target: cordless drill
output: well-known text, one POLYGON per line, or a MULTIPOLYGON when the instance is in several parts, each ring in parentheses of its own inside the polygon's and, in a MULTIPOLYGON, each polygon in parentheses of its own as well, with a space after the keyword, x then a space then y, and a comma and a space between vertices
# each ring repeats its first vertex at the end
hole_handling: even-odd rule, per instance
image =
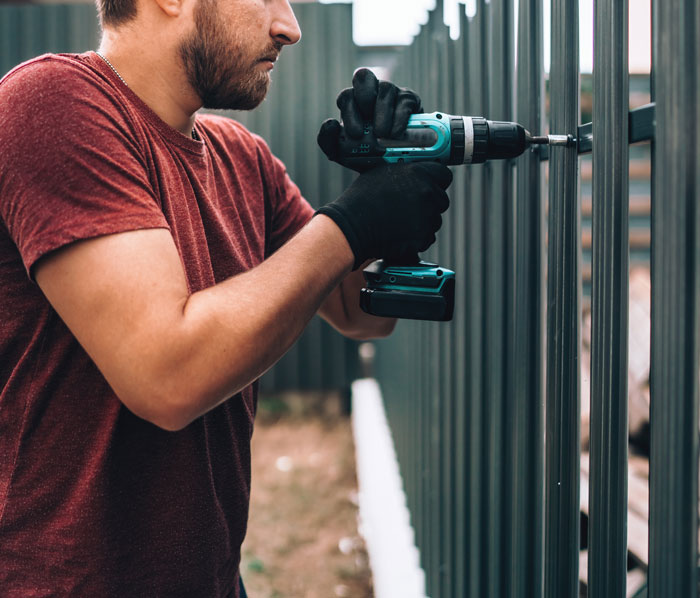
MULTIPOLYGON (((445 165, 478 164, 494 159, 511 159, 519 156, 534 144, 568 146, 576 143, 572 135, 533 136, 519 124, 512 122, 490 121, 481 117, 455 116, 439 112, 411 115, 405 133, 399 138, 376 138, 370 124, 365 126, 362 137, 354 139, 342 133, 340 139, 338 162, 356 170, 365 170, 383 162, 393 163, 427 161, 436 161, 445 165)), ((436 264, 422 261, 415 255, 391 262, 384 260, 375 261, 363 272, 367 286, 361 290, 360 305, 365 312, 379 316, 424 320, 447 321, 452 319, 454 305, 455 273, 436 264)))

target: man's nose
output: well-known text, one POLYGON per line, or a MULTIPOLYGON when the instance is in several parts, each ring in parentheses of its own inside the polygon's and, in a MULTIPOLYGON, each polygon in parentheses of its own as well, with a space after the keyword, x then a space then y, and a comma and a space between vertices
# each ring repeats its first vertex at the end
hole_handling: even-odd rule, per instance
POLYGON ((301 31, 291 6, 288 0, 277 0, 270 29, 270 34, 275 40, 284 45, 291 45, 297 43, 301 37, 301 31))

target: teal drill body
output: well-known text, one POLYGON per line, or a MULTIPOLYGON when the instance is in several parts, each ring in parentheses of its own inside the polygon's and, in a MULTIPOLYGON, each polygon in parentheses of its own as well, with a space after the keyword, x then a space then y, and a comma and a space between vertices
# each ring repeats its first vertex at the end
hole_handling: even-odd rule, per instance
POLYGON ((514 158, 522 154, 535 139, 520 125, 512 122, 490 121, 481 117, 455 116, 439 112, 411 115, 404 133, 400 138, 377 138, 370 124, 366 126, 362 138, 351 138, 341 134, 339 163, 355 169, 369 168, 383 161, 388 163, 426 161, 436 161, 446 165, 475 164, 488 160, 514 158))

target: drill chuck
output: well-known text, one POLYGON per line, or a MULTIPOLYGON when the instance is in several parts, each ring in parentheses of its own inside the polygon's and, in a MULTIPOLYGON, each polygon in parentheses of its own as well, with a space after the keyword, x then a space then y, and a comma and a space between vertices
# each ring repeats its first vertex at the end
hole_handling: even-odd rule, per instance
POLYGON ((520 125, 514 122, 490 121, 480 117, 463 117, 465 122, 470 119, 473 132, 473 143, 471 156, 465 151, 465 163, 477 164, 494 159, 510 159, 520 156, 529 146, 525 129, 520 125))
POLYGON ((508 122, 490 121, 481 117, 455 116, 442 116, 449 120, 451 143, 451 150, 449 158, 445 163, 449 165, 472 164, 483 163, 488 160, 514 158, 522 154, 528 146, 526 131, 522 126, 516 123, 508 122))

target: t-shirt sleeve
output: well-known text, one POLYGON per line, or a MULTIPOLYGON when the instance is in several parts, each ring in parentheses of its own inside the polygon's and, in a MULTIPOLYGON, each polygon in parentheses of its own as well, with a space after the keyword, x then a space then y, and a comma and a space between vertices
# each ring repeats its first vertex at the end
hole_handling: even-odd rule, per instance
POLYGON ((267 218, 268 234, 268 255, 275 252, 300 230, 313 216, 314 210, 302 194, 300 190, 290 177, 283 162, 272 154, 264 140, 257 135, 253 135, 264 166, 265 176, 268 181, 266 187, 270 190, 268 200, 270 213, 267 218))
POLYGON ((147 164, 122 106, 104 88, 105 83, 87 69, 59 58, 45 58, 19 67, 0 82, 0 217, 19 250, 28 273, 39 258, 74 241, 141 228, 169 228, 149 180, 147 164))
POLYGON ((279 191, 275 208, 273 212, 271 238, 271 246, 273 253, 302 228, 312 217, 315 211, 303 197, 298 187, 290 178, 283 163, 275 157, 275 168, 277 172, 277 177, 280 182, 278 187, 279 191))

